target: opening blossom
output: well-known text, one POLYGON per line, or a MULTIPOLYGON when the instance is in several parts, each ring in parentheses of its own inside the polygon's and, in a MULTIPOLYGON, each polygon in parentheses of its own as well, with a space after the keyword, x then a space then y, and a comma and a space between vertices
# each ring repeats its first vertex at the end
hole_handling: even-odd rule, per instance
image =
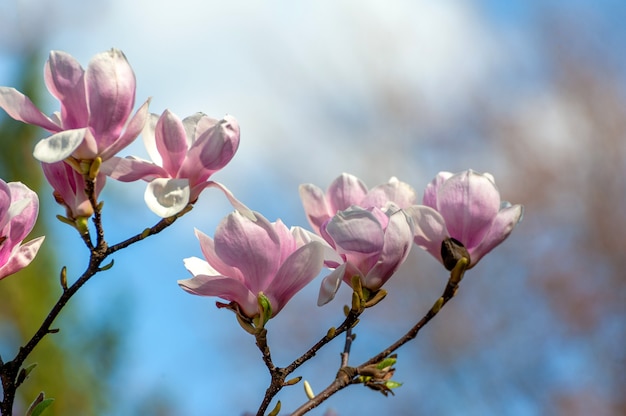
POLYGON ((354 276, 359 276, 362 286, 373 292, 377 291, 395 272, 402 263, 406 260, 413 242, 413 230, 411 222, 402 209, 413 205, 416 198, 415 191, 409 185, 394 178, 387 183, 375 187, 368 191, 366 185, 357 177, 344 173, 334 180, 325 194, 318 186, 310 184, 300 185, 300 194, 307 217, 312 227, 335 250, 330 256, 327 252, 325 265, 333 270, 322 282, 317 305, 323 305, 333 299, 342 281, 350 285, 354 276))
POLYGON ((304 209, 308 219, 315 232, 319 234, 321 226, 339 211, 343 211, 354 205, 364 208, 375 207, 383 209, 387 203, 392 202, 400 208, 405 208, 414 204, 418 197, 412 187, 394 177, 387 183, 377 186, 369 190, 363 181, 351 174, 343 173, 332 182, 325 193, 322 189, 312 184, 304 184, 300 186, 299 190, 304 209))
POLYGON ((299 227, 287 228, 280 220, 271 223, 261 215, 255 212, 256 222, 236 211, 223 219, 217 228, 213 239, 196 229, 196 235, 200 242, 202 252, 206 260, 193 257, 184 260, 185 267, 193 274, 194 278, 178 281, 180 287, 189 293, 204 296, 215 296, 237 304, 239 312, 248 318, 253 319, 265 314, 260 305, 261 294, 270 302, 271 317, 276 315, 295 294, 318 275, 323 265, 324 257, 324 246, 319 242, 312 239, 310 234, 299 227))
POLYGON ((17 272, 31 263, 38 251, 45 237, 38 237, 22 245, 22 242, 32 229, 38 216, 39 203, 37 194, 20 182, 14 182, 6 183, 0 179, 0 279, 17 272))
POLYGON ((123 53, 115 48, 93 56, 86 70, 69 54, 59 51, 51 51, 44 69, 44 77, 46 85, 51 94, 60 101, 61 109, 49 117, 44 114, 34 105, 30 99, 13 88, 0 87, 0 105, 13 119, 41 127, 53 133, 50 137, 42 140, 35 146, 34 153, 35 158, 43 162, 50 163, 59 162, 71 156, 79 160, 92 160, 99 156, 102 160, 106 160, 131 143, 139 134, 145 123, 148 113, 148 101, 130 118, 135 99, 135 77, 131 67, 123 53))
POLYGON ((239 126, 235 118, 227 115, 221 120, 215 120, 199 112, 181 121, 172 111, 167 110, 159 117, 153 113, 142 134, 147 151, 154 163, 131 156, 126 158, 115 157, 103 165, 102 170, 115 179, 126 182, 135 181, 141 179, 150 182, 145 193, 145 200, 148 206, 153 212, 162 217, 168 217, 179 212, 189 204, 195 202, 202 190, 209 186, 217 186, 224 190, 222 186, 208 180, 211 175, 224 167, 232 158, 238 149, 240 134, 239 126))
POLYGON ((461 244, 469 254, 470 268, 477 264, 481 258, 506 239, 523 216, 523 205, 513 205, 502 201, 493 176, 487 173, 481 174, 471 170, 458 173, 440 172, 426 188, 423 197, 423 206, 414 206, 407 210, 414 220, 416 244, 427 251, 450 269, 451 264, 447 264, 442 256, 442 243, 452 238, 455 245, 461 244))

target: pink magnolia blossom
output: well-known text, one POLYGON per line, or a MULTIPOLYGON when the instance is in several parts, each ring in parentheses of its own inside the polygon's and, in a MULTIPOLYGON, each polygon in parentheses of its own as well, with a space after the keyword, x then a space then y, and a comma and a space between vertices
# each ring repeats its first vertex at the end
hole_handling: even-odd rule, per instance
POLYGON ((185 267, 193 274, 193 278, 178 281, 180 287, 189 293, 204 296, 215 296, 236 303, 243 314, 249 318, 254 318, 263 313, 259 306, 259 295, 264 295, 270 302, 273 318, 295 294, 319 274, 323 264, 324 248, 320 242, 314 240, 312 235, 298 227, 287 228, 280 220, 271 223, 259 213, 255 213, 256 221, 251 220, 237 212, 233 212, 222 220, 216 230, 214 240, 196 229, 196 235, 200 242, 202 252, 206 260, 193 257, 184 260, 185 267))
POLYGON ((124 54, 115 48, 92 57, 86 70, 69 54, 59 51, 52 51, 45 66, 44 77, 46 85, 51 94, 60 101, 61 109, 49 117, 39 111, 29 98, 12 88, 0 87, 0 105, 12 118, 25 123, 39 126, 53 133, 50 137, 42 140, 34 147, 34 157, 43 162, 52 163, 63 160, 70 156, 80 160, 92 160, 98 156, 105 160, 111 157, 134 140, 139 134, 145 123, 148 113, 148 100, 144 103, 134 116, 130 117, 135 99, 135 76, 124 54))
MULTIPOLYGON (((93 208, 89 200, 85 191, 86 183, 83 175, 78 172, 65 162, 57 162, 52 164, 42 163, 42 169, 46 178, 54 190, 53 194, 57 203, 58 203, 66 208, 66 217, 73 221, 88 218, 94 213, 93 208)), ((99 173, 95 180, 95 193, 96 199, 105 185, 106 177, 103 173, 99 173)))
POLYGON ((445 264, 442 254, 442 243, 449 238, 455 239, 455 244, 464 246, 470 258, 469 269, 477 264, 481 258, 506 239, 522 217, 523 209, 522 205, 513 205, 502 201, 493 176, 487 173, 483 174, 468 170, 458 173, 440 172, 425 189, 422 206, 415 206, 407 210, 414 220, 415 234, 415 243, 445 264))
POLYGON ((401 264, 406 260, 413 242, 413 230, 411 222, 404 212, 395 205, 391 205, 384 211, 376 207, 365 209, 354 206, 339 212, 323 225, 320 231, 322 236, 335 251, 337 255, 335 259, 326 257, 326 266, 334 269, 322 282, 317 305, 323 305, 333 299, 342 280, 350 285, 353 276, 359 276, 362 287, 366 288, 373 292, 378 290, 396 271, 401 264))
POLYGON ((319 234, 321 226, 339 211, 343 211, 354 205, 364 208, 376 207, 384 210, 387 204, 392 203, 401 208, 405 208, 414 204, 417 198, 415 191, 407 184, 394 177, 389 182, 375 187, 370 190, 360 179, 344 172, 332 182, 325 193, 318 186, 311 184, 304 184, 300 186, 300 194, 307 217, 315 232, 319 234))
POLYGON ((17 272, 31 263, 44 240, 44 236, 36 238, 24 244, 22 242, 32 229, 36 221, 38 214, 39 203, 37 195, 22 183, 18 182, 6 183, 0 179, 0 279, 17 272))
POLYGON ((214 182, 208 181, 212 174, 223 168, 233 157, 239 146, 239 126, 234 117, 226 115, 222 120, 215 120, 201 113, 197 113, 182 120, 167 109, 160 117, 153 114, 143 132, 144 143, 150 156, 154 163, 134 157, 121 158, 115 157, 103 165, 102 170, 115 179, 126 182, 135 181, 141 179, 150 182, 145 193, 145 199, 149 208, 159 216, 166 217, 179 213, 188 203, 194 203, 203 189, 209 186, 215 186, 214 182))

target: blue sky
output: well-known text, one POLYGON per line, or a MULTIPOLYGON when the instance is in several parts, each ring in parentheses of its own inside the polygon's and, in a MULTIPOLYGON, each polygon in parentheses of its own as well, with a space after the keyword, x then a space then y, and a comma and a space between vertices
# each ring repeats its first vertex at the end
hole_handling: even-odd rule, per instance
MULTIPOLYGON (((13 22, 12 35, 23 35, 22 42, 40 42, 43 50, 59 49, 70 53, 86 65, 91 56, 112 46, 123 50, 134 69, 138 81, 137 104, 152 96, 151 112, 159 113, 168 108, 182 117, 201 111, 215 118, 227 113, 236 116, 241 126, 241 147, 233 161, 213 178, 227 185, 241 200, 270 219, 281 218, 286 224, 307 226, 297 194, 298 183, 311 182, 325 188, 340 172, 352 172, 372 186, 397 176, 420 191, 439 170, 459 171, 468 168, 494 173, 503 190, 516 179, 497 150, 483 143, 471 126, 483 99, 502 106, 523 105, 525 96, 534 95, 544 74, 530 22, 542 7, 523 3, 444 1, 399 1, 391 5, 373 1, 260 2, 179 0, 175 2, 113 0, 90 6, 67 1, 39 4, 11 1, 0 9, 13 22)), ((177 287, 176 280, 188 276, 181 259, 201 255, 193 233, 195 227, 211 235, 220 218, 232 210, 218 191, 206 191, 192 212, 162 234, 115 256, 115 269, 91 281, 74 302, 94 317, 115 309, 114 301, 128 309, 124 357, 114 382, 120 408, 110 414, 131 413, 137 398, 161 392, 175 404, 180 415, 235 414, 256 409, 268 380, 252 338, 238 327, 231 313, 214 308, 214 300, 190 296, 177 287)), ((276 341, 276 354, 284 365, 338 321, 339 302, 320 311, 314 322, 304 321, 299 305, 315 303, 318 282, 311 284, 270 325, 270 342, 276 341), (287 341, 289 325, 300 326, 298 340, 287 341), (273 327, 279 336, 272 340, 273 327)), ((143 204, 144 183, 120 184, 110 180, 103 194, 107 237, 112 244, 159 221, 143 204)), ((422 379, 407 379, 397 398, 383 399, 357 389, 340 393, 330 405, 346 415, 364 409, 379 415, 394 399, 406 403, 428 384, 422 379)), ((85 265, 75 253, 85 252, 70 229, 60 224, 51 244, 62 244, 68 253, 61 253, 70 273, 79 274, 85 265)), ((319 357, 329 365, 302 368, 319 389, 330 380, 341 343, 337 343, 319 357)), ((370 325, 371 334, 359 337, 364 359, 380 345, 379 333, 398 336, 403 330, 370 325)), ((7 85, 14 69, 10 58, 19 52, 15 42, 5 42, 0 50, 0 85, 7 85)), ((540 405, 520 396, 510 401, 511 414, 538 414, 540 405)), ((458 414, 471 399, 472 377, 461 379, 467 395, 456 408, 453 401, 439 409, 458 414)), ((305 399, 298 386, 280 398, 291 410, 305 399)), ((559 152, 564 146, 564 137, 546 125, 547 144, 559 152)), ((121 154, 145 155, 140 139, 121 154)), ((420 253, 414 256, 429 270, 437 270, 433 261, 420 253)), ((512 281, 525 291, 523 265, 512 281)), ((444 399, 458 394, 435 380, 444 399)), ((477 405, 472 414, 495 414, 498 407, 484 409, 477 405)), ((416 347, 407 351, 425 358, 431 353, 416 347)), ((428 305, 435 278, 424 296, 424 308, 428 305)), ((460 362, 454 371, 461 372, 468 363, 460 362)), ((506 360, 505 355, 482 359, 506 360)), ((415 368, 429 368, 426 360, 415 368)), ((548 90, 544 101, 553 104, 548 90)), ((384 324, 383 315, 372 320, 384 324)), ((487 265, 476 272, 490 272, 487 265)), ((399 305, 410 300, 396 298, 399 305)), ((51 100, 48 112, 56 110, 51 100)), ((500 257, 511 253, 503 248, 500 257)), ((45 53, 39 63, 43 69, 45 53)))

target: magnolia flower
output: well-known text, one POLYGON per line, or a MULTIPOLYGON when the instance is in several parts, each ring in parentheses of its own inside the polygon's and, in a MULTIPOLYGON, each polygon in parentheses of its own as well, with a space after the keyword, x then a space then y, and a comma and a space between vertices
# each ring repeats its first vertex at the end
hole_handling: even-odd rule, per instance
POLYGON ((39 202, 36 194, 22 183, 18 182, 6 183, 0 179, 0 279, 15 273, 28 265, 35 257, 45 237, 39 237, 23 244, 22 242, 32 229, 38 215, 39 202))
POLYGON ((226 116, 221 120, 215 120, 201 113, 188 117, 181 121, 175 114, 167 110, 159 117, 153 113, 142 134, 146 148, 154 163, 134 157, 121 158, 115 157, 103 165, 102 170, 115 179, 126 182, 142 179, 150 182, 145 193, 145 199, 148 206, 153 212, 162 217, 167 217, 178 213, 190 203, 194 203, 202 190, 216 184, 207 180, 211 175, 221 169, 232 159, 239 145, 239 125, 233 116, 226 116))
POLYGON ((502 201, 493 176, 487 173, 482 174, 469 170, 455 174, 441 171, 425 189, 422 206, 410 207, 406 212, 413 217, 415 232, 415 243, 435 257, 450 270, 456 262, 454 258, 449 262, 442 254, 442 247, 446 251, 450 243, 458 248, 463 248, 470 261, 468 268, 473 267, 485 255, 507 238, 515 226, 522 219, 523 209, 522 205, 513 205, 502 201))
POLYGON ((0 105, 12 118, 25 123, 39 126, 53 133, 50 137, 42 140, 35 146, 34 155, 38 160, 48 163, 58 162, 71 156, 80 160, 92 160, 99 156, 104 160, 110 158, 133 141, 139 134, 145 123, 148 112, 148 101, 130 118, 135 99, 135 76, 124 54, 115 48, 92 57, 86 70, 69 54, 59 51, 52 51, 43 71, 46 85, 51 94, 60 101, 61 109, 49 117, 39 111, 29 98, 12 88, 0 87, 0 105))
POLYGON ((339 212, 323 225, 320 231, 322 236, 335 251, 338 256, 326 259, 326 266, 335 270, 324 278, 319 294, 318 305, 323 305, 333 299, 342 280, 350 285, 353 276, 359 276, 362 286, 372 292, 377 291, 395 272, 402 263, 406 260, 413 242, 413 230, 411 222, 402 209, 392 205, 386 212, 376 207, 365 209, 354 206, 339 212))
POLYGON ((253 319, 265 313, 260 307, 259 296, 265 296, 271 306, 271 317, 275 316, 293 296, 314 278, 322 269, 324 248, 321 243, 310 238, 307 232, 297 227, 288 228, 279 220, 272 224, 260 214, 255 213, 255 222, 237 212, 233 212, 222 220, 218 226, 213 239, 196 229, 196 235, 200 242, 201 250, 206 260, 193 257, 184 260, 185 267, 193 274, 194 278, 178 281, 179 286, 189 293, 204 296, 216 296, 237 304, 241 313, 247 317, 253 319))
MULTIPOLYGON (((52 164, 42 163, 42 169, 46 178, 54 190, 53 193, 56 202, 65 207, 67 219, 74 221, 91 217, 94 213, 93 208, 85 191, 86 185, 84 177, 65 162, 57 162, 52 164)), ((99 173, 95 180, 95 195, 96 199, 105 185, 106 177, 103 173, 99 173)))
POLYGON ((315 232, 319 234, 321 226, 339 211, 343 211, 354 205, 364 208, 377 207, 384 210, 390 202, 401 208, 405 208, 414 204, 417 198, 415 191, 407 184, 394 177, 387 183, 377 186, 368 191, 367 186, 358 178, 344 172, 332 182, 325 193, 318 187, 312 184, 304 184, 299 187, 300 194, 307 217, 315 232))

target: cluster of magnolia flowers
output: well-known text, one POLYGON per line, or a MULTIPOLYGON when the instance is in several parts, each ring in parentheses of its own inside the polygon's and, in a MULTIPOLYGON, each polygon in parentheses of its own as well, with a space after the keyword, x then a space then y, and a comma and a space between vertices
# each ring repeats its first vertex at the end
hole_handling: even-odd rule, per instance
MULTIPOLYGON (((426 187, 420 204, 413 187, 396 179, 370 189, 359 179, 343 173, 325 191, 312 184, 301 185, 300 194, 306 214, 313 231, 287 226, 279 220, 272 222, 241 204, 223 185, 208 179, 232 159, 239 145, 239 125, 231 115, 218 121, 200 113, 181 119, 167 109, 160 116, 148 113, 149 99, 132 115, 135 99, 135 76, 123 53, 114 49, 94 56, 85 70, 69 53, 53 51, 45 66, 45 82, 49 91, 61 103, 60 111, 46 117, 28 98, 13 88, 0 87, 0 105, 13 119, 41 127, 53 134, 35 145, 34 157, 41 162, 43 173, 54 190, 54 197, 67 211, 62 219, 84 232, 95 209, 85 190, 88 181, 95 183, 94 194, 97 199, 108 177, 125 182, 140 180, 148 182, 145 194, 146 205, 156 214, 164 218, 176 215, 195 202, 206 187, 219 187, 237 209, 221 221, 212 238, 196 230, 204 260, 193 256, 183 261, 193 278, 178 281, 179 286, 191 294, 220 297, 230 303, 220 304, 236 312, 241 322, 261 326, 280 311, 291 298, 326 268, 330 270, 321 283, 318 304, 322 305, 332 300, 342 281, 352 286, 357 278, 369 298, 373 298, 406 259, 414 244, 426 250, 451 271, 459 257, 466 257, 470 268, 507 237, 522 217, 522 206, 503 203, 492 176, 468 170, 458 173, 441 172, 426 187), (141 135, 152 161, 116 155, 141 135)), ((36 221, 38 210, 38 196, 21 183, 0 181, 0 279, 12 274, 29 265, 43 241, 42 237, 23 243, 36 221)))

